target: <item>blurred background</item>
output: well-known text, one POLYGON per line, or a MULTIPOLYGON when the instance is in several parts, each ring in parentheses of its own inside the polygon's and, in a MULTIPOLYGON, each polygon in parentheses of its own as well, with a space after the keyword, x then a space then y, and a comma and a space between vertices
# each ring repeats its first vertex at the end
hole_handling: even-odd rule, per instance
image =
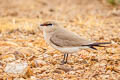
POLYGON ((120 0, 0 0, 0 80, 120 80, 120 0), (42 32, 39 28, 40 23, 47 21, 51 21, 49 20, 54 20, 60 22, 61 26, 66 28, 74 32, 87 39, 92 40, 98 42, 111 42, 113 43, 103 49, 103 47, 97 48, 99 50, 81 50, 76 54, 72 54, 69 56, 69 60, 68 64, 60 65, 60 62, 63 58, 63 54, 55 50, 47 45, 43 38, 42 32))
POLYGON ((52 1, 46 0, 0 0, 0 17, 10 17, 31 18, 36 18, 49 19, 47 18, 54 19, 61 19, 70 20, 75 18, 81 15, 81 16, 92 15, 110 16, 115 15, 119 15, 120 11, 119 12, 120 6, 120 0, 74 0, 76 1, 70 0, 50 0, 52 1))

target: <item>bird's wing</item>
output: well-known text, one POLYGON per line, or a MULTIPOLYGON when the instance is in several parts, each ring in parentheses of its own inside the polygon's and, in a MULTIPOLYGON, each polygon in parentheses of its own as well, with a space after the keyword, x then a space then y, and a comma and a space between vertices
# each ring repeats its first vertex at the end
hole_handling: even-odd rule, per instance
POLYGON ((56 32, 52 35, 50 39, 51 43, 57 46, 62 47, 78 47, 83 45, 87 45, 93 42, 86 40, 82 38, 78 35, 70 31, 64 30, 65 29, 61 30, 60 30, 56 32))

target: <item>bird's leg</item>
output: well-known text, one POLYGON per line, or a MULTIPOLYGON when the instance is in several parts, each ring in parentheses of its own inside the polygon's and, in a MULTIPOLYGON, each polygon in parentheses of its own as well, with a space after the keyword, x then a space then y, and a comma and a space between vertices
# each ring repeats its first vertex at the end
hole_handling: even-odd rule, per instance
POLYGON ((66 58, 65 63, 67 63, 68 55, 68 53, 66 53, 66 58))
POLYGON ((66 53, 65 55, 64 53, 64 57, 62 61, 61 60, 61 64, 65 64, 66 53))
POLYGON ((68 53, 65 53, 64 56, 63 61, 62 59, 62 64, 66 64, 67 63, 68 53))

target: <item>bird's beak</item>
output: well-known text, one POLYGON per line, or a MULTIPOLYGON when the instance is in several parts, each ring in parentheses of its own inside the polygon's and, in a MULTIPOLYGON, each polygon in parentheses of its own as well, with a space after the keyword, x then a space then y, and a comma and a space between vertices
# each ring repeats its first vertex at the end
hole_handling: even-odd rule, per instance
POLYGON ((40 26, 47 26, 47 24, 40 24, 40 26))

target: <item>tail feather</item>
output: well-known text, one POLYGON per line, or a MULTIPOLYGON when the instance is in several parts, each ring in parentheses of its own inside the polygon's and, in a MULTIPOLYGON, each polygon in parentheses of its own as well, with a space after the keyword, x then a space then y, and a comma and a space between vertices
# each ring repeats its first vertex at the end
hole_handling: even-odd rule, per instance
POLYGON ((100 46, 103 44, 111 44, 111 42, 99 42, 97 43, 98 42, 86 45, 81 45, 84 46, 88 46, 93 49, 98 50, 94 47, 107 47, 105 46, 100 46))
POLYGON ((89 47, 95 50, 98 50, 93 46, 91 46, 89 47))
POLYGON ((111 42, 97 42, 99 43, 94 43, 88 45, 97 46, 103 44, 111 44, 111 42))

